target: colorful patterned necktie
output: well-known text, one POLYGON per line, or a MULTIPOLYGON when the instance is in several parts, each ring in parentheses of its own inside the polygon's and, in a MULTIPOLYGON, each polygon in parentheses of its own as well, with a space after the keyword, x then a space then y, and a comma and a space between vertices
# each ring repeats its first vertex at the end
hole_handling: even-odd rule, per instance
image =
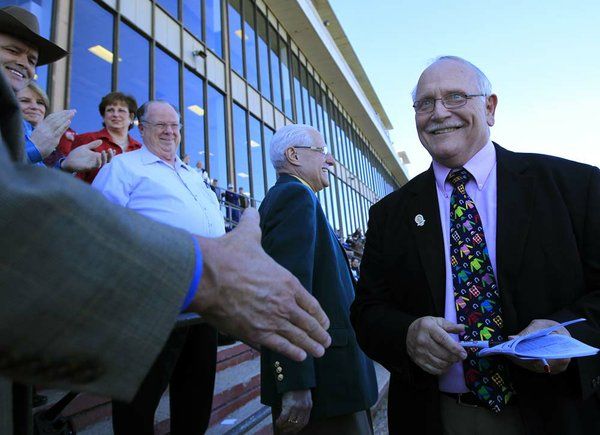
MULTIPOLYGON (((502 316, 500 298, 485 239, 482 222, 474 203, 467 193, 465 186, 471 175, 466 169, 462 168, 448 175, 448 180, 454 188, 450 199, 450 257, 455 301, 457 313, 457 323, 466 325, 463 341, 481 340, 501 341, 505 338, 502 333, 502 316)), ((514 393, 505 364, 499 357, 480 358, 476 356, 478 349, 467 347, 467 357, 463 363, 466 386, 490 409, 495 412, 500 412, 514 393)))

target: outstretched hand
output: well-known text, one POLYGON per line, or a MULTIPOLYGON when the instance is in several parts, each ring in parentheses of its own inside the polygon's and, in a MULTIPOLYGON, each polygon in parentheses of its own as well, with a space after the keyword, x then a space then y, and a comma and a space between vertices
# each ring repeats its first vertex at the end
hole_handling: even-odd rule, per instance
POLYGON ((250 343, 266 347, 297 361, 303 361, 308 353, 316 357, 322 356, 332 340, 326 330, 329 326, 329 320, 314 297, 308 293, 291 273, 279 265, 265 253, 260 244, 261 235, 258 212, 252 208, 247 208, 235 230, 219 238, 210 239, 198 237, 203 257, 203 273, 201 282, 190 309, 199 313, 210 323, 220 330, 250 343))

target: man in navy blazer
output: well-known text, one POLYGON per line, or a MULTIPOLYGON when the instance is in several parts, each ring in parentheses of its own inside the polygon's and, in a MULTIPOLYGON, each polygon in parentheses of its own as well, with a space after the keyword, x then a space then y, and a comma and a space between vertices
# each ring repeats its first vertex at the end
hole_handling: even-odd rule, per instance
MULTIPOLYGON (((483 309, 483 304, 462 322, 456 321, 465 299, 452 273, 463 256, 449 247, 456 245, 460 230, 449 231, 451 203, 456 191, 465 190, 477 209, 487 244, 484 254, 489 258, 497 284, 501 314, 498 324, 505 337, 529 332, 582 316, 588 321, 559 330, 597 348, 600 344, 600 177, 598 168, 548 156, 510 152, 490 141, 490 127, 494 124, 497 99, 485 74, 466 60, 448 56, 437 59, 422 73, 413 96, 416 125, 420 140, 434 160, 430 168, 372 207, 356 300, 352 308, 352 319, 360 345, 369 356, 391 370, 388 415, 390 433, 400 433, 408 420, 418 421, 424 434, 454 433, 459 434, 581 434, 600 433, 600 359, 596 357, 549 360, 547 368, 538 360, 521 361, 498 356, 496 362, 506 366, 506 384, 513 384, 513 396, 495 396, 504 399, 503 408, 493 408, 482 399, 480 390, 470 388, 474 379, 464 375, 471 366, 463 364, 467 354, 457 341, 466 328, 483 330, 484 323, 477 320, 483 309), (466 173, 471 174, 463 185, 456 183, 454 172, 466 173)), ((473 283, 474 295, 479 291, 473 283)))
POLYGON ((271 142, 270 151, 271 160, 278 174, 278 181, 268 192, 260 208, 263 249, 281 265, 291 272, 320 303, 332 323, 329 331, 333 343, 320 360, 308 358, 302 363, 295 362, 278 353, 267 350, 261 352, 261 382, 262 402, 272 407, 275 433, 321 433, 372 434, 369 411, 377 397, 377 386, 373 364, 359 348, 349 320, 349 308, 354 296, 354 285, 347 258, 318 201, 315 193, 329 186, 329 166, 334 164, 320 133, 312 127, 303 125, 289 125, 277 131, 271 142))

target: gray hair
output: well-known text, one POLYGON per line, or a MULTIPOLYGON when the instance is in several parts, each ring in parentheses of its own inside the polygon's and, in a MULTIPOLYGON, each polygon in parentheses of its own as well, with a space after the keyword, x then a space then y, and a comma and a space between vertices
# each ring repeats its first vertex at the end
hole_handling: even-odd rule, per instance
MULTIPOLYGON (((476 66, 470 62, 460 57, 456 56, 446 55, 441 56, 437 56, 434 60, 430 62, 428 66, 430 66, 439 61, 444 61, 448 60, 453 61, 460 62, 466 65, 472 69, 476 74, 478 83, 479 91, 484 94, 488 96, 492 94, 492 87, 491 83, 485 74, 476 66)), ((413 103, 416 99, 416 96, 418 84, 412 89, 412 95, 413 103)))
POLYGON ((319 132, 310 125, 298 124, 290 124, 279 129, 272 138, 270 144, 270 157, 273 167, 277 170, 281 169, 286 163, 285 153, 287 149, 296 146, 301 146, 308 147, 313 145, 315 139, 314 134, 319 132))
POLYGON ((173 108, 180 118, 182 118, 178 110, 174 105, 169 102, 165 100, 159 99, 150 100, 141 105, 138 109, 136 113, 137 119, 138 117, 139 122, 146 121, 146 116, 149 108, 152 104, 157 103, 167 104, 173 108))

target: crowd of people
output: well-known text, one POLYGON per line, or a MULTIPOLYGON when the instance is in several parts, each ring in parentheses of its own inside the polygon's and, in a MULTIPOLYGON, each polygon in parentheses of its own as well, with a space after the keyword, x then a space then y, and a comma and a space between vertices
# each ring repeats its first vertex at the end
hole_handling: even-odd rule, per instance
MULTIPOLYGON (((332 433, 373 434, 369 412, 378 392, 373 360, 389 369, 388 429, 393 435, 418 425, 424 434, 583 434, 600 432, 600 358, 513 358, 480 356, 473 341, 501 341, 553 327, 556 333, 600 347, 600 172, 598 168, 547 156, 510 152, 490 140, 498 98, 483 71, 461 57, 438 57, 421 75, 412 96, 419 140, 434 159, 430 168, 371 207, 367 236, 359 228, 345 240, 338 230, 336 238, 315 194, 329 187, 329 169, 335 163, 320 132, 307 125, 288 125, 276 131, 269 145, 270 160, 279 177, 255 213, 242 189, 221 192, 200 166, 193 168, 177 155, 182 125, 178 110, 167 101, 151 100, 140 105, 125 93, 111 92, 98 103, 103 129, 78 135, 68 129, 77 111, 66 110, 48 114, 48 97, 32 83, 36 66, 62 58, 68 53, 39 35, 37 18, 21 7, 0 8, 0 163, 1 221, 7 223, 0 255, 0 374, 12 380, 88 391, 112 397, 114 433, 154 433, 153 415, 167 384, 171 398, 171 433, 201 433, 207 428, 211 407, 218 329, 261 349, 261 401, 271 408, 274 433, 328 434, 332 433), (207 324, 173 330, 174 318, 185 311, 201 313, 207 324), (134 141, 128 133, 137 117, 142 143, 134 141), (588 321, 565 329, 560 322, 582 317, 588 321), (228 208, 225 221, 219 207, 223 200, 228 208), (227 233, 226 222, 237 227, 227 233)), ((0 433, 12 433, 13 425, 6 381, 0 378, 0 433)))

